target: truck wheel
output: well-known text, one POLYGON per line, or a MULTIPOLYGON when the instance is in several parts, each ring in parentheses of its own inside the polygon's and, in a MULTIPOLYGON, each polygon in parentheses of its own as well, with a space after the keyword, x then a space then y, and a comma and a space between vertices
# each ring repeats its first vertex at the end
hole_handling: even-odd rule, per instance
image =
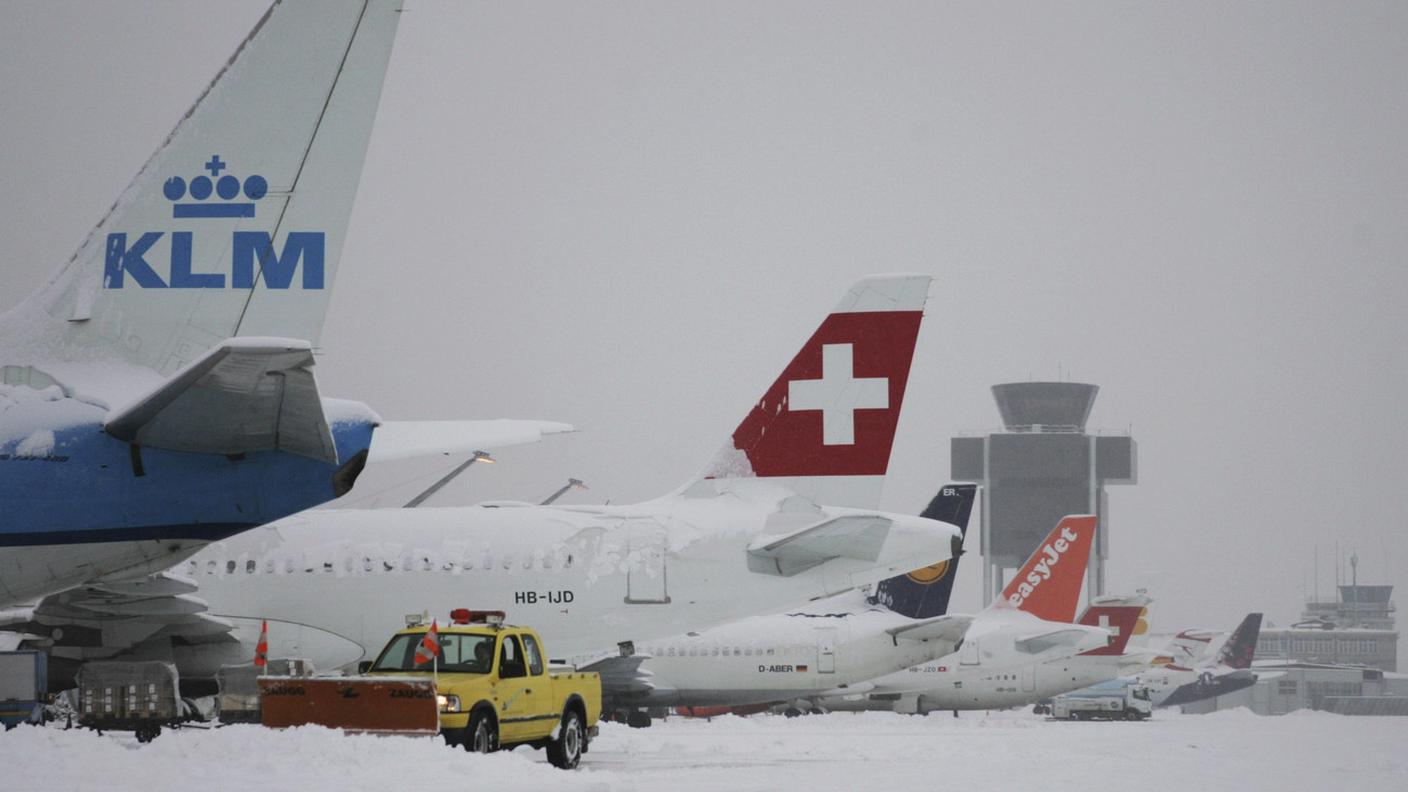
POLYGON ((563 715, 559 730, 558 738, 549 742, 546 748, 547 758, 556 768, 571 769, 577 766, 580 761, 585 741, 585 732, 581 717, 575 709, 569 708, 563 715))
POLYGON ((479 753, 491 753, 499 748, 498 728, 494 720, 486 711, 481 709, 471 715, 464 744, 467 751, 479 753))

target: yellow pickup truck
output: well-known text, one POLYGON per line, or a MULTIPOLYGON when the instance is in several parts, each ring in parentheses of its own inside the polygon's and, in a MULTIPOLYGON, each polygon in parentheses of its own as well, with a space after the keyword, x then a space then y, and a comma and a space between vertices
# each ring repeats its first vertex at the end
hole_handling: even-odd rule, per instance
POLYGON ((366 671, 366 676, 435 676, 441 733, 447 742, 479 753, 522 745, 546 749, 550 763, 564 769, 575 767, 588 749, 590 738, 596 735, 601 706, 601 685, 598 673, 548 670, 541 639, 533 629, 503 624, 504 612, 457 609, 451 613, 451 625, 437 626, 439 651, 431 662, 417 662, 417 654, 431 625, 419 624, 397 632, 366 671))

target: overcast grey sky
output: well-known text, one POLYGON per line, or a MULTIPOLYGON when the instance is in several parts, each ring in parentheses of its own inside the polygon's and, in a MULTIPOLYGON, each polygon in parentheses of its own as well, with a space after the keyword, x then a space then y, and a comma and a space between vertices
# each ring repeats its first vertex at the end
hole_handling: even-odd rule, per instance
MULTIPOLYGON (((1408 297, 1408 3, 943 4, 939 3, 454 3, 407 0, 317 366, 324 394, 363 399, 389 418, 538 417, 577 423, 580 435, 502 457, 440 495, 440 503, 543 496, 572 474, 593 486, 575 500, 643 500, 677 485, 703 465, 850 282, 868 272, 924 270, 937 278, 905 406, 885 506, 915 512, 948 475, 948 438, 998 426, 989 386, 1000 381, 1062 378, 1101 385, 1091 427, 1132 431, 1139 444, 1140 484, 1111 489, 1110 589, 1151 588, 1155 629, 1230 625, 1251 609, 1283 624, 1297 616, 1319 543, 1322 591, 1329 592, 1333 543, 1360 551, 1362 579, 1393 582, 1408 597, 1408 481, 1404 297, 1408 297)), ((263 12, 265 2, 0 2, 0 309, 9 308, 66 259, 263 12)), ((973 563, 960 576, 956 607, 977 607, 980 569, 973 563)))

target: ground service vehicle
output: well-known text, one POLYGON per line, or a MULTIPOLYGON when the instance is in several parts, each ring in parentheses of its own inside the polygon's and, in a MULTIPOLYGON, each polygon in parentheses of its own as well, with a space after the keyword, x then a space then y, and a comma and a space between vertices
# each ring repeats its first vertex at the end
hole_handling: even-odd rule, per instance
POLYGON ((1052 718, 1076 720, 1106 719, 1143 720, 1149 718, 1153 707, 1150 690, 1142 685, 1130 684, 1123 680, 1117 679, 1079 691, 1063 694, 1054 698, 1051 705, 1052 718))
POLYGON ((28 650, 24 651, 0 652, 0 721, 7 730, 21 723, 37 724, 43 722, 43 710, 42 703, 47 690, 47 655, 43 652, 28 650))
POLYGON ((84 664, 78 675, 80 725, 100 731, 133 731, 139 742, 149 742, 160 734, 163 726, 177 726, 191 719, 179 696, 179 679, 174 665, 158 661, 125 662, 117 661, 95 661, 84 664))
POLYGON ((452 612, 452 623, 441 629, 436 625, 416 624, 396 633, 366 671, 366 676, 435 677, 441 732, 448 743, 481 753, 524 744, 546 750, 550 763, 563 769, 575 767, 595 734, 601 707, 601 683, 598 673, 549 670, 541 639, 533 629, 503 624, 504 612, 458 609, 452 612))

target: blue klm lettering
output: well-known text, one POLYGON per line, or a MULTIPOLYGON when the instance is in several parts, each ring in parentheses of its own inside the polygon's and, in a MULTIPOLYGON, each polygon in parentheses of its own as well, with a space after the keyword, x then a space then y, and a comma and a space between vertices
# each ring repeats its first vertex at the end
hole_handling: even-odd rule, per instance
POLYGON ((237 288, 252 288, 254 284, 254 258, 258 258, 260 271, 268 289, 287 289, 292 282, 293 275, 301 259, 303 266, 302 288, 307 289, 324 289, 324 232, 289 232, 280 255, 275 255, 270 234, 262 231, 242 231, 234 233, 232 257, 232 287, 237 288))

